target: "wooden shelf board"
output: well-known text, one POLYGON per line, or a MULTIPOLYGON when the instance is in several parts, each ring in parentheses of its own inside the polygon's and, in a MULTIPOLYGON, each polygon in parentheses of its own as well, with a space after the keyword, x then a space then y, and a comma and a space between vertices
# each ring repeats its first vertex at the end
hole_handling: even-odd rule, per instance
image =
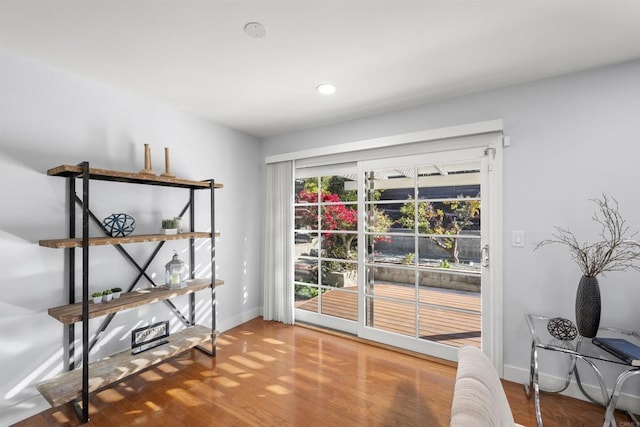
MULTIPOLYGON (((89 392, 95 391, 121 380, 126 377, 160 363, 187 350, 212 340, 211 329, 200 325, 196 325, 187 328, 168 337, 169 343, 165 344, 144 352, 132 355, 130 349, 90 364, 89 392)), ((82 382, 82 367, 65 373, 37 384, 37 389, 53 407, 81 398, 82 382)))
MULTIPOLYGON (((131 235, 123 237, 89 237, 89 246, 115 245, 120 244, 164 241, 173 240, 178 240, 196 238, 210 238, 212 233, 206 232, 187 232, 173 235, 158 234, 136 235, 131 235)), ((64 249, 82 247, 82 238, 63 239, 54 239, 40 240, 39 245, 44 247, 55 248, 60 248, 64 249)), ((220 233, 215 233, 215 237, 219 237, 220 233)))
MULTIPOLYGON (((94 168, 89 168, 90 179, 152 185, 199 189, 206 189, 211 187, 209 181, 197 181, 179 178, 175 178, 158 175, 151 175, 94 168)), ((72 177, 79 178, 83 168, 79 165, 61 165, 50 169, 46 172, 49 176, 72 177)), ((223 184, 219 183, 215 183, 213 188, 223 188, 223 184)))
MULTIPOLYGON (((96 304, 89 300, 89 311, 88 318, 94 318, 99 317, 148 304, 203 290, 211 287, 211 281, 208 279, 196 279, 188 281, 186 288, 176 290, 171 290, 160 287, 140 289, 129 292, 122 293, 120 298, 96 304)), ((82 321, 82 302, 51 308, 48 311, 49 315, 65 324, 70 324, 82 321)), ((216 286, 224 285, 224 281, 216 279, 216 286)))

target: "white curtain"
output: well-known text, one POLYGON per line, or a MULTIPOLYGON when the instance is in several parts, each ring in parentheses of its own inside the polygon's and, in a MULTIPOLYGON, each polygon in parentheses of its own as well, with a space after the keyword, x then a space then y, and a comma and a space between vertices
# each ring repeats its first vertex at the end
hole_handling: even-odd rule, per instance
POLYGON ((292 251, 293 245, 293 172, 294 168, 292 160, 285 162, 266 164, 266 198, 264 256, 264 265, 263 316, 265 320, 274 320, 289 324, 294 324, 293 261, 292 251))

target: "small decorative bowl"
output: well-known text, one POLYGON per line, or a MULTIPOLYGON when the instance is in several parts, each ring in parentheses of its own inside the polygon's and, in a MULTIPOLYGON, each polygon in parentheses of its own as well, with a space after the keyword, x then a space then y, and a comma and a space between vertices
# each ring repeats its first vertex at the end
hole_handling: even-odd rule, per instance
POLYGON ((122 237, 126 236, 130 234, 134 231, 135 226, 135 222, 134 218, 126 214, 122 213, 116 213, 118 214, 113 214, 105 218, 102 223, 102 227, 105 232, 112 237, 122 237))

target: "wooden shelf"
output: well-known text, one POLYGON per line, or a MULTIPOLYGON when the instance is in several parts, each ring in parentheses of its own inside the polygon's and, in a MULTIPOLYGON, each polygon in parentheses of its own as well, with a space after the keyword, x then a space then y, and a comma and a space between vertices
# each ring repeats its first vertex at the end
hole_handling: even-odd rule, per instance
MULTIPOLYGON (((186 288, 176 290, 171 290, 160 287, 140 289, 129 292, 123 293, 120 298, 104 303, 94 304, 91 300, 89 303, 89 311, 88 318, 94 318, 99 317, 148 304, 203 290, 211 287, 211 283, 209 279, 196 279, 188 281, 186 288)), ((71 304, 48 309, 48 314, 66 325, 82 321, 82 303, 71 304)), ((216 286, 224 285, 224 281, 217 279, 216 286)))
MULTIPOLYGON (((68 336, 74 337, 74 324, 80 322, 82 327, 82 368, 67 372, 55 378, 41 382, 37 388, 50 404, 57 406, 72 401, 82 401, 77 415, 82 423, 89 421, 89 393, 93 392, 196 346, 214 358, 216 353, 216 339, 215 287, 224 284, 222 280, 211 279, 189 279, 185 288, 176 290, 153 286, 124 293, 117 299, 97 304, 86 300, 48 309, 49 315, 66 325, 68 336), (211 327, 191 326, 169 337, 169 342, 134 356, 127 350, 93 363, 89 363, 89 353, 118 312, 162 301, 166 303, 173 313, 188 324, 193 324, 196 311, 194 293, 208 289, 211 302, 211 327), (189 321, 185 318, 180 309, 167 300, 188 294, 193 296, 188 299, 189 321), (88 342, 90 319, 106 316, 92 342, 88 342), (210 341, 211 350, 199 346, 210 341)), ((48 170, 46 175, 66 178, 68 197, 68 220, 76 221, 76 205, 83 207, 81 219, 85 227, 80 234, 74 232, 70 238, 40 240, 39 245, 43 247, 67 249, 82 248, 82 284, 83 296, 89 292, 89 253, 87 246, 119 245, 133 243, 158 242, 146 266, 140 266, 126 251, 121 250, 123 256, 143 273, 157 254, 164 241, 191 240, 190 264, 194 269, 195 255, 193 249, 194 239, 209 239, 212 254, 215 250, 215 237, 219 236, 214 227, 215 190, 224 187, 212 179, 197 181, 180 178, 93 168, 89 167, 89 161, 78 165, 60 165, 48 170), (104 181, 157 186, 189 190, 189 200, 184 210, 190 209, 193 227, 195 204, 195 190, 209 190, 211 207, 210 232, 190 232, 170 235, 162 234, 146 234, 112 237, 105 233, 97 237, 90 237, 86 227, 90 220, 99 221, 89 209, 89 189, 88 180, 104 181), (77 179, 82 179, 82 198, 78 193, 77 179)), ((70 285, 74 287, 79 274, 72 257, 66 260, 70 285)), ((74 345, 68 345, 67 366, 74 365, 76 359, 74 345)), ((210 257, 211 271, 215 273, 215 257, 210 257)), ((143 275, 138 275, 133 285, 125 286, 129 290, 138 283, 143 275)), ((74 301, 73 293, 67 301, 74 301)))
MULTIPOLYGON (((173 187, 197 189, 206 189, 210 188, 210 181, 196 181, 185 179, 143 174, 109 170, 94 168, 89 168, 90 179, 97 180, 111 181, 173 187)), ((50 169, 46 172, 49 176, 72 177, 80 178, 82 173, 82 167, 79 165, 61 165, 50 169)), ((223 188, 223 184, 219 183, 215 183, 214 188, 223 188)))
MULTIPOLYGON (((123 237, 89 237, 89 246, 115 245, 122 244, 135 243, 152 242, 198 238, 210 238, 212 233, 206 232, 188 232, 172 235, 159 234, 137 235, 131 235, 123 237)), ((65 249, 82 247, 82 238, 75 238, 71 239, 68 238, 64 239, 56 239, 40 240, 39 245, 44 247, 65 249)), ((220 233, 215 233, 216 238, 220 236, 220 233)))
MULTIPOLYGON (((173 334, 168 338, 169 342, 150 350, 134 355, 128 350, 90 364, 89 392, 93 392, 140 371, 162 362, 187 350, 212 340, 212 333, 211 328, 195 325, 173 334)), ((53 407, 58 406, 76 399, 80 399, 82 388, 82 367, 62 374, 56 377, 37 384, 37 389, 53 407)))

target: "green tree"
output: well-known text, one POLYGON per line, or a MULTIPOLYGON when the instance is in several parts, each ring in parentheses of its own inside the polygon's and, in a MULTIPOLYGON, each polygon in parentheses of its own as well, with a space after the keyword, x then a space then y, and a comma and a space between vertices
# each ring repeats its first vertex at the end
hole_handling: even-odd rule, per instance
POLYGON ((423 234, 439 247, 448 253, 449 261, 459 263, 458 244, 458 239, 449 236, 457 236, 460 232, 471 224, 472 220, 479 217, 481 209, 480 200, 466 200, 460 197, 460 200, 444 202, 442 203, 449 208, 446 213, 444 209, 438 209, 432 202, 422 201, 417 203, 417 212, 415 212, 416 204, 410 195, 409 201, 400 208, 401 218, 396 222, 406 228, 415 229, 417 220, 417 232, 423 234))

